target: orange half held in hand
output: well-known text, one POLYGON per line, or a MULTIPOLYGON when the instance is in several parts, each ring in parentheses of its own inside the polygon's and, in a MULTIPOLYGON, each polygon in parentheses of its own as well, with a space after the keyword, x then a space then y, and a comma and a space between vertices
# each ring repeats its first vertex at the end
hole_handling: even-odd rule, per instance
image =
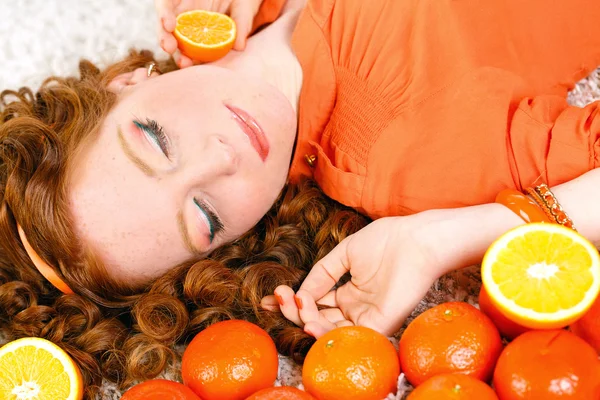
POLYGON ((226 15, 219 13, 201 10, 195 10, 181 13, 177 18, 177 23, 174 31, 174 35, 177 40, 179 50, 185 55, 195 61, 203 63, 215 61, 225 56, 233 47, 236 37, 237 31, 235 22, 231 18, 226 15))
POLYGON ((580 318, 592 305, 600 290, 600 258, 597 250, 590 242, 573 230, 557 224, 533 223, 518 227, 508 232, 495 241, 488 250, 483 260, 481 272, 483 284, 492 302, 500 312, 513 321, 528 328, 539 329, 561 328, 580 318))

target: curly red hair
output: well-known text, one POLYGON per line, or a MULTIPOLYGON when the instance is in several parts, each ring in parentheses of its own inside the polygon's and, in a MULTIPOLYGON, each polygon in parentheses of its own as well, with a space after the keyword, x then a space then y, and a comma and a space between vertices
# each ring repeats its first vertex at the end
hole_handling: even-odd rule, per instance
MULTIPOLYGON (((0 96, 0 329, 8 340, 26 336, 42 337, 57 344, 67 351, 80 367, 86 384, 86 397, 93 398, 103 378, 117 382, 124 388, 135 381, 155 377, 174 359, 174 344, 184 343, 208 325, 225 319, 240 318, 255 322, 272 335, 280 352, 300 361, 314 340, 278 313, 262 310, 259 300, 283 283, 297 288, 313 264, 347 236, 368 223, 360 214, 327 198, 312 181, 286 186, 272 208, 253 229, 235 242, 215 250, 209 258, 177 267, 143 287, 132 287, 109 278, 100 262, 75 238, 67 202, 69 161, 87 140, 92 137, 117 99, 106 87, 116 75, 147 65, 153 58, 152 53, 131 51, 130 56, 102 71, 86 60, 80 63, 80 78, 48 78, 36 94, 26 88, 15 91, 3 91, 0 96), (63 295, 40 275, 27 255, 17 233, 17 222, 23 227, 33 248, 45 259, 77 294, 63 295)), ((174 63, 170 60, 158 64, 163 73, 176 69, 174 63)))

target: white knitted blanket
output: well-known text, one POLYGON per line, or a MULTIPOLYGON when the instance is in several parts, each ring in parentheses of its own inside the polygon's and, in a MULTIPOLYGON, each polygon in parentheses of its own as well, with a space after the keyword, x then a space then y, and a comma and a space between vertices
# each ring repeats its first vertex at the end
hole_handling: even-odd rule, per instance
MULTIPOLYGON (((78 59, 86 58, 99 65, 104 66, 124 57, 131 47, 153 50, 156 55, 166 57, 157 44, 155 29, 155 15, 152 0, 0 0, 0 90, 25 86, 37 88, 43 79, 51 75, 63 76, 77 74, 78 59)), ((413 316, 436 304, 447 301, 467 301, 476 305, 479 282, 477 268, 470 268, 440 279, 415 311, 413 316)), ((600 68, 587 79, 581 81, 568 97, 571 104, 582 106, 600 98, 600 68)), ((278 385, 301 385, 301 369, 285 357, 281 357, 278 385)), ((121 392, 113 385, 106 382, 102 387, 100 398, 113 400, 120 399, 121 392)), ((400 375, 397 396, 390 395, 388 399, 404 399, 410 388, 400 375)), ((177 364, 162 375, 168 379, 179 380, 177 364)))

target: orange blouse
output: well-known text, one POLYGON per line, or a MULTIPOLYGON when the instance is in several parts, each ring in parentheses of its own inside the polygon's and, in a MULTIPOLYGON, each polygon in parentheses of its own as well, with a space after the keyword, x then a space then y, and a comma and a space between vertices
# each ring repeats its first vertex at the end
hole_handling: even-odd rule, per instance
POLYGON ((374 218, 392 215, 405 215, 429 209, 456 207, 492 202, 498 192, 505 188, 523 189, 535 183, 545 182, 552 186, 572 179, 600 165, 600 109, 598 101, 582 109, 567 105, 566 96, 568 89, 600 64, 600 9, 597 0, 548 1, 544 0, 490 0, 486 2, 447 0, 309 0, 294 34, 293 45, 303 68, 304 79, 299 108, 299 136, 290 174, 292 181, 303 175, 313 176, 327 195, 374 218))

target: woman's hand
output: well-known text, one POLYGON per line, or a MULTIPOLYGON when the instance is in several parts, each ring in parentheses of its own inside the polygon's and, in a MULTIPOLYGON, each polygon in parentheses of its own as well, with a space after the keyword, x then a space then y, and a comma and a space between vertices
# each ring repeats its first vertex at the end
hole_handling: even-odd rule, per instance
POLYGON ((444 271, 443 260, 438 259, 436 247, 444 244, 438 242, 435 230, 437 214, 422 213, 406 217, 390 217, 377 220, 344 240, 314 266, 296 294, 287 286, 279 286, 275 291, 275 297, 269 296, 263 299, 263 307, 272 309, 278 304, 285 317, 305 329, 307 333, 319 337, 335 327, 350 325, 367 326, 389 336, 399 329, 406 318, 424 296, 432 284, 444 271), (351 274, 351 280, 336 289, 330 290, 347 271, 351 274), (317 304, 328 308, 318 310, 317 304))
POLYGON ((229 15, 235 21, 237 28, 237 37, 234 45, 234 49, 240 51, 245 48, 247 38, 251 31, 254 19, 258 12, 263 0, 155 0, 155 5, 158 16, 158 37, 161 47, 168 53, 174 56, 177 63, 180 68, 184 68, 193 65, 193 61, 189 58, 176 52, 177 48, 177 42, 173 34, 176 24, 176 16, 184 12, 198 9, 223 13, 229 15))

